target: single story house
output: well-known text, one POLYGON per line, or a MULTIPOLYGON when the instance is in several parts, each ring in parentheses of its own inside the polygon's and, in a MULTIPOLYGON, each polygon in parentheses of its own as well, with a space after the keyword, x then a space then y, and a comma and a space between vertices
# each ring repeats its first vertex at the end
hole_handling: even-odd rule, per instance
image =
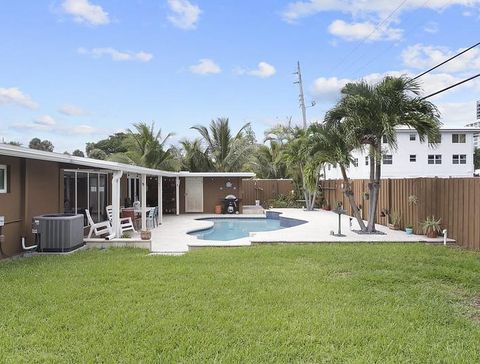
MULTIPOLYGON (((120 237, 120 210, 122 206, 131 206, 134 201, 140 201, 142 210, 147 206, 158 206, 160 223, 164 214, 203 213, 214 213, 216 205, 221 205, 226 195, 233 195, 240 199, 240 208, 243 195, 242 179, 254 177, 254 173, 238 172, 175 172, 152 169, 137 166, 37 150, 4 144, 0 144, 0 235, 4 236, 0 242, 3 253, 9 256, 22 252, 21 238, 25 237, 28 243, 33 243, 32 218, 39 215, 51 213, 75 213, 84 214, 85 209, 89 210, 95 222, 107 220, 106 205, 112 205, 114 218, 112 224, 114 232, 120 237)), ((146 228, 146 211, 142 211, 142 228, 146 228)), ((89 225, 86 218, 84 225, 89 225)))

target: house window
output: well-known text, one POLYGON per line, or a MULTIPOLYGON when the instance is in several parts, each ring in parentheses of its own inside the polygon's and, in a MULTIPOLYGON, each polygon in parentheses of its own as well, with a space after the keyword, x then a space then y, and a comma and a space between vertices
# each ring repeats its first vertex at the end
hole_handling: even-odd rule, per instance
POLYGON ((410 155, 410 162, 416 162, 416 155, 410 155))
POLYGON ((0 193, 7 193, 7 166, 3 165, 0 165, 0 193))
POLYGON ((369 156, 366 156, 365 159, 365 165, 368 166, 369 164, 369 156))
POLYGON ((391 155, 383 155, 383 164, 391 164, 389 165, 393 164, 393 156, 391 155))
POLYGON ((428 155, 428 164, 441 164, 442 162, 442 156, 440 155, 428 155))
POLYGON ((455 164, 466 164, 466 155, 464 154, 460 155, 453 155, 452 163, 455 164))
POLYGON ((329 165, 327 166, 329 171, 331 170, 331 164, 327 164, 329 165))
POLYGON ((466 143, 466 134, 452 134, 452 143, 466 143))
POLYGON ((409 140, 411 141, 415 141, 416 139, 416 135, 415 133, 411 133, 409 136, 409 140))
POLYGON ((384 135, 382 138, 382 143, 387 144, 387 137, 384 135))
POLYGON ((432 144, 440 144, 441 142, 442 137, 440 133, 437 137, 430 138, 429 136, 428 141, 428 142, 432 144))
POLYGON ((357 167, 358 167, 358 158, 354 158, 353 163, 354 166, 357 167))

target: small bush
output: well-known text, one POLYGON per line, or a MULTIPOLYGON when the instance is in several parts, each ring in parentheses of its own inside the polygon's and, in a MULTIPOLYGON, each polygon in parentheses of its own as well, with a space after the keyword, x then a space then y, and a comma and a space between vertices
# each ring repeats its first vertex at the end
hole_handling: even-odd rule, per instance
POLYGON ((268 201, 268 205, 269 207, 278 208, 299 208, 303 207, 303 203, 302 202, 297 200, 296 196, 294 194, 284 195, 285 194, 280 194, 275 198, 268 201))

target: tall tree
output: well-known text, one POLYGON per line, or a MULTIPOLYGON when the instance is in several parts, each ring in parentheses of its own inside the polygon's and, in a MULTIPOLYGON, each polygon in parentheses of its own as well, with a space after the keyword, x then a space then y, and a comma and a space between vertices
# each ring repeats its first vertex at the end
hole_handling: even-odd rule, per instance
POLYGON ((158 169, 173 170, 178 169, 178 161, 172 148, 166 146, 167 141, 174 134, 170 133, 163 137, 160 129, 156 132, 154 122, 150 125, 144 122, 133 124, 134 129, 129 129, 128 134, 129 140, 127 141, 128 149, 126 152, 116 153, 109 155, 108 159, 113 161, 130 164, 133 164, 150 168, 158 169))
POLYGON ((254 148, 254 144, 252 144, 251 135, 246 137, 245 130, 248 130, 250 123, 243 125, 237 133, 233 137, 229 124, 229 118, 219 118, 216 120, 212 120, 208 127, 200 125, 193 126, 191 129, 197 130, 206 146, 209 157, 216 171, 238 171, 242 170, 250 155, 254 148))
POLYGON ((322 153, 311 153, 311 145, 309 140, 309 136, 305 130, 301 128, 294 128, 294 130, 282 153, 284 159, 291 173, 297 173, 300 175, 301 183, 301 189, 304 196, 306 209, 310 211, 314 209, 316 197, 318 189, 318 184, 321 173, 321 168, 326 159, 322 153))
POLYGON ((82 151, 78 149, 77 149, 73 151, 72 155, 75 156, 79 157, 83 157, 85 156, 83 152, 84 151, 82 151))
MULTIPOLYGON (((352 154, 353 148, 346 138, 346 133, 342 124, 335 124, 328 127, 324 124, 312 124, 309 128, 309 132, 311 148, 310 152, 314 154, 320 153, 323 157, 325 161, 333 165, 337 165, 340 169, 343 181, 343 193, 348 200, 353 212, 353 214, 357 221, 361 230, 366 232, 366 227, 361 215, 360 210, 355 200, 351 182, 347 174, 347 170, 350 164, 354 162, 352 154)), ((332 111, 327 113, 325 120, 329 120, 336 117, 332 111)))
POLYGON ((367 231, 374 232, 375 228, 380 186, 382 158, 384 151, 382 147, 382 141, 391 150, 396 150, 397 144, 396 127, 405 126, 413 129, 418 133, 420 141, 424 142, 427 138, 430 144, 434 144, 438 140, 440 123, 438 110, 431 102, 422 99, 420 95, 421 91, 420 85, 417 81, 404 76, 400 77, 387 76, 374 86, 364 81, 347 84, 341 91, 342 96, 339 102, 331 111, 331 116, 327 122, 327 126, 342 124, 349 142, 356 148, 360 149, 367 148, 370 160, 370 177, 369 186, 370 198, 367 231))
POLYGON ((182 169, 194 172, 201 172, 212 171, 214 167, 210 159, 206 148, 202 144, 202 140, 198 138, 191 140, 184 139, 180 141, 182 152, 182 169))
POLYGON ((282 153, 283 149, 282 144, 272 139, 269 143, 258 147, 253 155, 253 160, 251 164, 252 169, 256 174, 258 178, 275 179, 287 177, 287 167, 282 157, 282 153))
POLYGON ((130 145, 128 133, 120 132, 109 136, 108 138, 95 142, 86 143, 86 153, 90 158, 90 152, 95 149, 102 150, 107 155, 118 153, 124 153, 128 151, 130 145))
POLYGON ((44 151, 53 152, 54 148, 53 144, 48 140, 42 140, 38 138, 33 138, 29 143, 29 148, 44 151))

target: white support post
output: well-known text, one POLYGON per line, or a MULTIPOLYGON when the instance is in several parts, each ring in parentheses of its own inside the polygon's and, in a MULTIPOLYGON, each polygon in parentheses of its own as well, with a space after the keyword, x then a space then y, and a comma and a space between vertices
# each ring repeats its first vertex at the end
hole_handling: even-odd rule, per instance
POLYGON ((157 223, 160 224, 162 224, 163 220, 163 180, 162 176, 158 176, 157 178, 158 188, 157 187, 158 195, 157 203, 158 205, 158 219, 157 223))
POLYGON ((113 213, 112 222, 112 237, 121 237, 120 213, 120 182, 123 172, 121 171, 114 171, 112 178, 112 215, 113 213))
POLYGON ((176 180, 176 215, 179 215, 180 211, 180 195, 179 191, 180 183, 180 179, 177 175, 176 180))
POLYGON ((146 176, 147 175, 143 174, 141 176, 141 220, 142 230, 146 230, 147 229, 146 222, 146 193, 147 189, 146 176))

